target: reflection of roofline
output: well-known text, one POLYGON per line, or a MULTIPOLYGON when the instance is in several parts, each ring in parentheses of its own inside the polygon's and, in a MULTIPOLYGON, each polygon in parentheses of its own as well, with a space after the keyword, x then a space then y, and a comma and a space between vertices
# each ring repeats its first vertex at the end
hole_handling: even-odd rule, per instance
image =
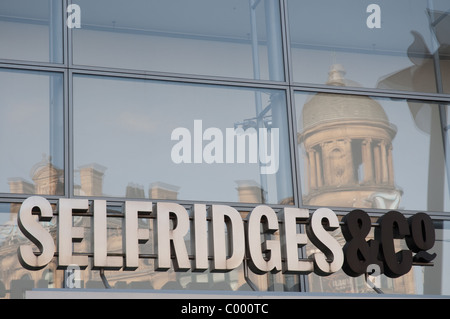
POLYGON ((239 185, 238 186, 239 188, 244 187, 261 187, 261 185, 255 181, 253 180, 236 180, 235 183, 239 185))
POLYGON ((78 169, 83 169, 90 168, 92 169, 100 172, 103 173, 107 170, 107 167, 104 166, 97 163, 89 163, 91 164, 87 164, 79 166, 78 169))
MULTIPOLYGON (((397 131, 397 127, 393 124, 388 122, 378 121, 370 119, 356 119, 342 120, 338 122, 334 119, 330 120, 324 120, 306 128, 303 132, 299 132, 297 135, 298 144, 304 141, 308 135, 316 133, 317 131, 321 131, 327 129, 339 128, 339 127, 357 126, 359 125, 368 127, 369 126, 379 128, 385 130, 390 133, 392 140, 395 136, 397 131)), ((369 138, 374 136, 361 136, 361 138, 369 138)))
POLYGON ((10 177, 6 180, 8 180, 8 182, 25 182, 31 184, 32 184, 32 182, 24 178, 20 177, 10 177))
POLYGON ((149 185, 150 189, 155 188, 164 189, 169 191, 178 192, 178 191, 180 188, 180 187, 166 183, 158 181, 156 182, 154 182, 149 185))
POLYGON ((370 192, 379 192, 386 191, 393 192, 393 191, 397 192, 401 195, 403 195, 403 191, 401 188, 394 185, 382 184, 371 183, 369 184, 348 184, 340 186, 323 186, 319 189, 315 189, 311 190, 308 194, 303 194, 302 197, 303 201, 306 202, 310 201, 313 198, 324 194, 326 195, 334 193, 353 192, 369 191, 370 192))
POLYGON ((306 128, 324 120, 333 120, 337 121, 354 119, 363 120, 367 119, 379 122, 389 122, 389 119, 380 103, 369 96, 331 93, 320 92, 315 94, 311 99, 304 104, 302 111, 302 127, 306 128))

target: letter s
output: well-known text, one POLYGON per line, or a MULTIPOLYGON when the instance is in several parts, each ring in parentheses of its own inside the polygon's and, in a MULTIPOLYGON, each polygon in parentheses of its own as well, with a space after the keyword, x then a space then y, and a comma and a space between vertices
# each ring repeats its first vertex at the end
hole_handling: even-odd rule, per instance
POLYGON ((314 272, 319 275, 326 276, 338 271, 342 266, 344 261, 344 257, 342 249, 339 243, 332 235, 327 232, 327 230, 336 230, 339 226, 339 221, 335 213, 331 209, 325 208, 319 208, 312 215, 310 223, 307 227, 307 233, 309 238, 314 245, 322 251, 314 254, 314 272), (328 226, 324 226, 322 222, 325 218, 328 222, 328 226))
POLYGON ((18 252, 19 261, 23 267, 29 270, 38 270, 44 268, 53 258, 55 250, 55 245, 52 237, 36 220, 33 216, 33 208, 39 208, 39 221, 50 221, 53 216, 52 208, 49 202, 45 198, 38 196, 33 196, 26 199, 21 206, 17 219, 19 228, 26 237, 30 240, 38 247, 39 251, 38 253, 33 252, 32 245, 20 245, 18 252))

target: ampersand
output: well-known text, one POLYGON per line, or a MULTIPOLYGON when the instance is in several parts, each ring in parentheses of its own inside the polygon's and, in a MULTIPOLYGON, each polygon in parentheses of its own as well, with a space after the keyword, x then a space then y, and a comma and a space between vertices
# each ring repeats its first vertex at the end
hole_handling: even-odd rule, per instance
POLYGON ((343 218, 344 224, 342 228, 343 235, 347 242, 343 248, 344 254, 344 264, 342 268, 347 275, 355 277, 366 273, 369 265, 376 264, 380 267, 382 274, 383 263, 378 259, 379 247, 379 242, 375 240, 366 241, 366 238, 370 231, 371 227, 371 221, 369 215, 365 212, 361 210, 353 210, 343 218))

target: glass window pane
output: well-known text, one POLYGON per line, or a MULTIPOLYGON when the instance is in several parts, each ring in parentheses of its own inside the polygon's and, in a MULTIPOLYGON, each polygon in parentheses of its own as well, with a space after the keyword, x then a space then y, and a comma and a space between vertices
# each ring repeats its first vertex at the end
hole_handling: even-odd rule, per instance
POLYGON ((93 196, 118 196, 132 198, 178 199, 264 203, 292 203, 292 184, 289 155, 285 91, 278 90, 241 88, 207 85, 201 85, 89 76, 74 76, 74 136, 75 194, 93 196))
POLYGON ((62 74, 42 72, 29 72, 0 69, 0 146, 3 151, 0 157, 0 193, 16 193, 58 195, 64 194, 64 153, 63 146, 64 140, 63 117, 63 78, 62 74))
POLYGON ((169 72, 282 81, 284 80, 283 59, 281 40, 280 13, 278 0, 257 1, 201 0, 188 1, 172 0, 149 1, 145 0, 117 1, 105 0, 78 0, 73 2, 80 6, 82 14, 81 28, 73 30, 73 58, 75 64, 169 72))
POLYGON ((26 60, 42 62, 63 63, 63 0, 1 0, 0 5, 0 59, 26 60))
POLYGON ((370 2, 352 0, 343 2, 332 0, 304 1, 288 0, 293 79, 297 82, 323 84, 327 83, 327 73, 332 65, 338 64, 348 75, 346 85, 398 90, 430 92, 450 92, 450 53, 449 49, 450 39, 450 25, 449 4, 447 0, 420 1, 410 0, 399 0, 395 1, 383 0, 377 1, 377 6, 369 6, 370 2))
POLYGON ((450 199, 448 187, 440 121, 440 108, 447 111, 447 105, 412 100, 394 99, 387 99, 341 94, 317 93, 296 93, 295 98, 298 126, 298 137, 303 201, 303 205, 417 210, 432 211, 450 211, 450 199))

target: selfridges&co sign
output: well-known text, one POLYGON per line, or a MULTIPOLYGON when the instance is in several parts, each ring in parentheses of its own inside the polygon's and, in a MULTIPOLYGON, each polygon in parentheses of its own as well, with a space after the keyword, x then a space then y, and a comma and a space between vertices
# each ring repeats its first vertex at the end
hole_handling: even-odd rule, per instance
POLYGON ((269 206, 261 205, 254 208, 244 220, 235 208, 225 205, 193 204, 190 213, 180 204, 169 202, 125 201, 122 229, 123 250, 120 256, 107 254, 107 204, 105 200, 94 200, 90 202, 86 199, 59 199, 56 242, 42 223, 55 217, 51 204, 44 197, 34 196, 23 201, 18 216, 18 227, 33 244, 20 245, 17 254, 22 265, 29 270, 43 269, 56 255, 59 269, 75 265, 83 268, 88 266, 88 256, 74 250, 72 243, 84 240, 84 228, 73 226, 73 215, 85 214, 92 219, 93 258, 92 265, 94 269, 113 269, 136 270, 139 265, 139 247, 153 236, 155 253, 155 271, 165 271, 173 267, 175 271, 203 271, 226 272, 238 268, 245 258, 251 270, 258 274, 282 272, 289 274, 307 274, 313 272, 322 276, 333 274, 342 268, 347 275, 356 277, 366 273, 370 267, 378 266, 381 273, 393 278, 406 274, 414 264, 427 265, 437 256, 428 252, 433 247, 435 240, 435 230, 431 219, 426 213, 418 213, 408 218, 396 211, 389 211, 379 218, 376 224, 372 225, 369 215, 361 210, 354 210, 347 214, 340 223, 336 214, 329 208, 319 208, 310 215, 307 209, 285 207, 277 213, 269 206), (301 248, 309 241, 318 248, 313 255, 301 258, 301 248), (155 218, 153 230, 138 227, 140 218, 155 218), (346 242, 343 247, 331 233, 340 227, 346 242), (398 239, 405 242, 407 249, 398 249, 393 242, 398 239), (190 254, 184 238, 189 232, 191 237, 190 254), (365 240, 373 226, 375 235, 373 240, 365 240), (304 224, 306 231, 302 232, 297 224, 304 224))

